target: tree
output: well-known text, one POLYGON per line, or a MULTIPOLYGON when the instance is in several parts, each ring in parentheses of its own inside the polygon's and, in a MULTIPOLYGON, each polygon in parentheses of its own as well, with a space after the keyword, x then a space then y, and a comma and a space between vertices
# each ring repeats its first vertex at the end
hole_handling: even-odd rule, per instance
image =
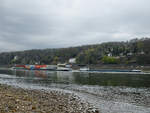
POLYGON ((53 60, 53 64, 57 64, 59 61, 59 57, 55 56, 53 60))
POLYGON ((114 57, 105 56, 102 58, 102 62, 105 64, 118 64, 119 63, 119 59, 114 57))

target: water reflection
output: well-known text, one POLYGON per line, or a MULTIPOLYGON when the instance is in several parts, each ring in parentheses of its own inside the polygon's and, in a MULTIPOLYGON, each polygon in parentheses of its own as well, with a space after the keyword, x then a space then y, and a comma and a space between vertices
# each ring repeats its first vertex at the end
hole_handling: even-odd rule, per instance
POLYGON ((92 73, 78 72, 52 71, 45 71, 31 70, 33 71, 25 70, 0 70, 0 74, 3 74, 12 75, 12 77, 23 77, 22 81, 29 82, 45 84, 57 83, 66 84, 71 84, 86 85, 90 85, 107 86, 121 86, 138 87, 150 87, 150 75, 134 74, 116 74, 92 73))
POLYGON ((75 77, 75 83, 85 85, 91 85, 108 86, 122 86, 139 87, 150 87, 150 75, 136 75, 128 74, 130 75, 126 74, 110 74, 94 73, 87 73, 89 74, 83 73, 85 74, 81 73, 75 73, 73 74, 75 77))

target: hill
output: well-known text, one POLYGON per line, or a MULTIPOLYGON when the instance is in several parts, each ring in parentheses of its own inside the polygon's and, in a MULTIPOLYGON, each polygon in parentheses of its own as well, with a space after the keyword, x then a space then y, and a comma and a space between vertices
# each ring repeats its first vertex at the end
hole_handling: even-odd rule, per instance
POLYGON ((76 62, 79 64, 134 64, 132 63, 141 64, 150 64, 150 38, 143 38, 139 39, 134 39, 129 41, 123 42, 109 42, 100 44, 92 45, 88 45, 76 47, 63 48, 57 49, 42 49, 44 50, 39 49, 35 50, 31 50, 15 52, 6 52, 0 53, 0 65, 17 64, 54 64, 67 62, 71 58, 76 58, 76 62))

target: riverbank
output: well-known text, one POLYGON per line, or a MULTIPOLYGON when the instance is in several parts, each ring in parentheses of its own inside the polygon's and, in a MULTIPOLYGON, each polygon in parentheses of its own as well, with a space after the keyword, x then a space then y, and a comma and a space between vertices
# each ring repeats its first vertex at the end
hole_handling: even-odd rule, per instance
POLYGON ((18 88, 10 87, 12 86, 2 85, 0 83, 0 113, 40 113, 99 113, 99 111, 93 109, 89 104, 89 103, 84 102, 78 97, 74 95, 69 93, 65 93, 58 91, 50 91, 50 92, 35 90, 29 90, 18 88))

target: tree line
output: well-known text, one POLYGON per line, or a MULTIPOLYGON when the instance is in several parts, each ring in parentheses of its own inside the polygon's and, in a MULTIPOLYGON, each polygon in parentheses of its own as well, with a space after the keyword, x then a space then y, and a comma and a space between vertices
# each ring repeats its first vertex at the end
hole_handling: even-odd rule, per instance
POLYGON ((110 42, 99 44, 74 47, 65 48, 53 49, 42 49, 44 50, 39 49, 22 51, 12 52, 6 52, 0 53, 0 65, 19 64, 52 64, 63 63, 67 62, 71 58, 76 58, 76 63, 79 64, 134 64, 150 64, 150 38, 145 38, 137 39, 137 38, 129 41, 123 42, 110 42))

